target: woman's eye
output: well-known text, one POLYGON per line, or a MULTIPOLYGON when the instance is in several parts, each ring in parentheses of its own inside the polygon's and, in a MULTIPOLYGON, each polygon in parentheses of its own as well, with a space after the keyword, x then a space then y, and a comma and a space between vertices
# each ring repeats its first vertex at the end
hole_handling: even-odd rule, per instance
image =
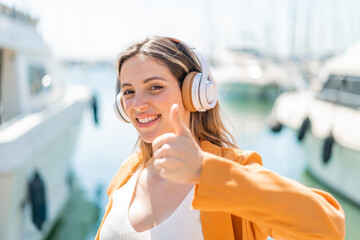
POLYGON ((151 90, 159 90, 163 88, 162 86, 154 85, 155 86, 151 86, 150 89, 151 90))
POLYGON ((123 90, 123 95, 128 95, 132 93, 134 93, 134 91, 130 90, 125 90, 124 92, 123 90))

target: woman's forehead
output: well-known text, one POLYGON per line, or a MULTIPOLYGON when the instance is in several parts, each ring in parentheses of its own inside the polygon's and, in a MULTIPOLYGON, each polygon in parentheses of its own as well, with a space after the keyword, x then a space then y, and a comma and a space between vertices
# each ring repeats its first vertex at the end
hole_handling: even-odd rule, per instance
POLYGON ((166 65, 160 63, 156 60, 150 57, 145 55, 140 54, 130 58, 124 62, 121 68, 120 73, 120 80, 121 84, 127 84, 146 83, 150 79, 159 78, 157 79, 170 80, 175 79, 170 71, 166 65))

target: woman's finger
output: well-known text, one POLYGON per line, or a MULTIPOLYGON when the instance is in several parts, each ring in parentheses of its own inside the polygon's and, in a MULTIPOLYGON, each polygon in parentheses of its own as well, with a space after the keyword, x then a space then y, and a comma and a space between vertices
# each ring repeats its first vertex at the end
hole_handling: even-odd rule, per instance
POLYGON ((159 170, 166 167, 166 159, 164 158, 157 158, 159 159, 155 159, 154 162, 154 166, 156 170, 161 171, 159 170))
POLYGON ((172 152, 171 149, 170 145, 166 143, 165 143, 154 152, 153 155, 155 159, 158 159, 166 157, 170 157, 172 152))
POLYGON ((168 172, 165 168, 162 168, 158 170, 161 177, 163 178, 167 178, 168 172))
POLYGON ((171 171, 179 167, 177 162, 172 158, 171 158, 163 157, 165 158, 155 159, 154 160, 154 166, 158 171, 163 168, 167 170, 171 171))
POLYGON ((166 133, 159 136, 153 140, 152 145, 153 152, 157 152, 155 151, 160 148, 163 145, 167 143, 171 143, 176 140, 176 136, 177 137, 174 133, 166 133))

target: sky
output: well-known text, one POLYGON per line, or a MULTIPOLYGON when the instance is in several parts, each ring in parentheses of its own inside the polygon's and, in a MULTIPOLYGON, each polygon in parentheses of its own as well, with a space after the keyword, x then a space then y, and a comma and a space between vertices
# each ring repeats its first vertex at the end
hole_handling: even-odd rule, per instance
POLYGON ((62 59, 89 60, 112 60, 128 45, 149 35, 160 35, 176 37, 194 46, 205 55, 209 55, 214 49, 247 47, 257 49, 271 56, 286 57, 293 55, 301 56, 310 54, 321 55, 339 53, 355 42, 360 38, 360 1, 354 0, 185 0, 179 1, 163 0, 0 0, 0 2, 26 12, 39 19, 38 30, 42 35, 44 40, 57 58, 62 59))
POLYGON ((118 54, 125 46, 134 41, 142 39, 149 35, 162 35, 175 36, 185 41, 189 41, 200 44, 201 40, 206 37, 199 37, 200 33, 207 30, 202 28, 203 24, 201 17, 202 13, 196 9, 200 9, 205 1, 193 1, 190 8, 179 1, 175 4, 167 4, 167 0, 156 1, 157 9, 152 13, 148 12, 150 8, 154 8, 153 4, 146 0, 63 0, 7 1, 1 0, 9 5, 17 4, 18 8, 28 8, 31 14, 39 19, 38 30, 42 34, 45 41, 51 48, 56 56, 60 58, 83 58, 88 59, 107 58, 111 58, 118 54), (184 16, 184 12, 191 17, 184 16))

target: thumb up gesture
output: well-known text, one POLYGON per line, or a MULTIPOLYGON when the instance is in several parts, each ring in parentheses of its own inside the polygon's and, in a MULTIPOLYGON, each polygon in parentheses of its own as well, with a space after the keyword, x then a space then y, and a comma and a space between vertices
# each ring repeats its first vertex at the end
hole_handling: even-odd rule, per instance
POLYGON ((196 183, 199 181, 201 169, 202 167, 203 153, 192 135, 191 131, 187 127, 182 120, 179 114, 179 106, 175 104, 171 106, 170 115, 170 120, 176 133, 166 133, 154 139, 152 144, 154 161, 154 165, 162 177, 177 183, 196 183))

